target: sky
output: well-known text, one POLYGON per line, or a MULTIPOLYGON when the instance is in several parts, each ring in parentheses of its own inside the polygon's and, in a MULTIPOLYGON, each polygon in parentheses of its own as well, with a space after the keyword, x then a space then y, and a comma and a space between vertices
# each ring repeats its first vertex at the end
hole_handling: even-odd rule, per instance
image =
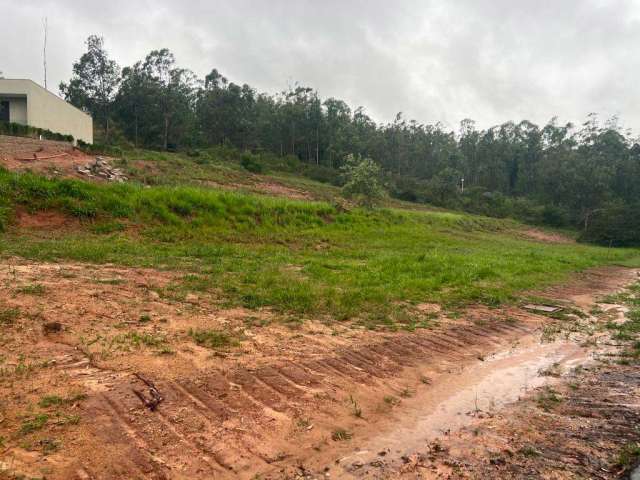
POLYGON ((29 78, 43 84, 43 17, 48 18, 48 88, 56 93, 59 83, 70 78, 72 65, 85 50, 84 40, 91 34, 103 35, 108 53, 122 66, 131 65, 154 49, 167 47, 176 55, 177 63, 203 77, 214 67, 235 83, 247 83, 261 92, 277 93, 297 83, 317 89, 321 96, 341 98, 353 107, 362 106, 378 122, 391 122, 398 112, 423 124, 440 122, 454 131, 462 119, 472 118, 483 128, 511 120, 531 120, 541 125, 557 115, 559 121, 581 123, 591 111, 603 118, 618 116, 622 125, 640 133, 640 0, 235 0, 231 1, 149 0, 0 0, 3 21, 0 31, 0 70, 6 78, 29 78))

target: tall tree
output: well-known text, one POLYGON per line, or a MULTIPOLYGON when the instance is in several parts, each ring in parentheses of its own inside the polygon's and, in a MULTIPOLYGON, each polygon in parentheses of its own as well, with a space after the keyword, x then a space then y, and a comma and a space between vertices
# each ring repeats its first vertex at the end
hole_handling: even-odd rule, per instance
POLYGON ((110 124, 112 105, 121 79, 119 66, 114 60, 110 59, 104 47, 104 41, 102 37, 93 34, 86 40, 87 50, 73 66, 73 72, 72 77, 68 83, 61 82, 59 89, 64 98, 74 105, 91 113, 97 121, 103 125, 105 143, 109 143, 110 124))

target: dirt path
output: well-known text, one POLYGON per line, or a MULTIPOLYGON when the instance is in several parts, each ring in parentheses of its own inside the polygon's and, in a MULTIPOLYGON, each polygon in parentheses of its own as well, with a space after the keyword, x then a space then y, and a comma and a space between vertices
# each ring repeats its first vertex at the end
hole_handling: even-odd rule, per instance
MULTIPOLYGON (((283 325, 272 312, 224 309, 216 299, 181 290, 180 277, 164 272, 73 264, 38 264, 12 259, 0 265, 1 380, 0 385, 0 470, 47 479, 194 478, 341 478, 365 476, 392 478, 418 462, 408 459, 445 430, 464 432, 485 411, 499 411, 543 382, 536 372, 561 364, 567 368, 586 361, 591 352, 569 339, 540 345, 538 340, 551 320, 518 308, 492 309, 474 308, 457 320, 441 315, 437 327, 409 332, 382 333, 313 321, 291 326, 283 325), (196 331, 225 332, 227 337, 215 337, 215 350, 193 340, 196 331), (153 412, 140 399, 154 398, 144 379, 151 381, 164 399, 153 412)), ((586 309, 596 296, 616 290, 637 276, 631 269, 601 269, 579 277, 569 285, 546 293, 548 297, 586 309)))

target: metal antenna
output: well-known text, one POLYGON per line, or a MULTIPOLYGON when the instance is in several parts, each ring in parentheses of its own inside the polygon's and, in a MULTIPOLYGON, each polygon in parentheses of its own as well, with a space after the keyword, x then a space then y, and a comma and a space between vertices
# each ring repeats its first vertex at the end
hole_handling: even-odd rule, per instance
POLYGON ((44 35, 43 56, 44 78, 44 86, 46 90, 47 88, 47 60, 46 58, 47 40, 48 21, 47 17, 43 18, 44 35))

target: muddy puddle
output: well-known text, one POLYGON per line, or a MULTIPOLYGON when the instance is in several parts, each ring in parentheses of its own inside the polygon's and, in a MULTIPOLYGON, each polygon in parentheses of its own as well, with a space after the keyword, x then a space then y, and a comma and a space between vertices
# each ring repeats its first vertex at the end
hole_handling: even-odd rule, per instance
POLYGON ((406 402, 406 408, 402 417, 360 446, 360 450, 341 459, 339 464, 349 471, 353 465, 365 464, 380 456, 381 452, 386 452, 388 461, 424 447, 429 441, 470 424, 476 419, 491 415, 505 405, 517 401, 532 389, 557 382, 558 377, 576 367, 588 363, 592 357, 588 350, 571 341, 557 341, 541 344, 539 337, 526 337, 516 344, 457 372, 447 374, 437 379, 425 393, 406 402))

